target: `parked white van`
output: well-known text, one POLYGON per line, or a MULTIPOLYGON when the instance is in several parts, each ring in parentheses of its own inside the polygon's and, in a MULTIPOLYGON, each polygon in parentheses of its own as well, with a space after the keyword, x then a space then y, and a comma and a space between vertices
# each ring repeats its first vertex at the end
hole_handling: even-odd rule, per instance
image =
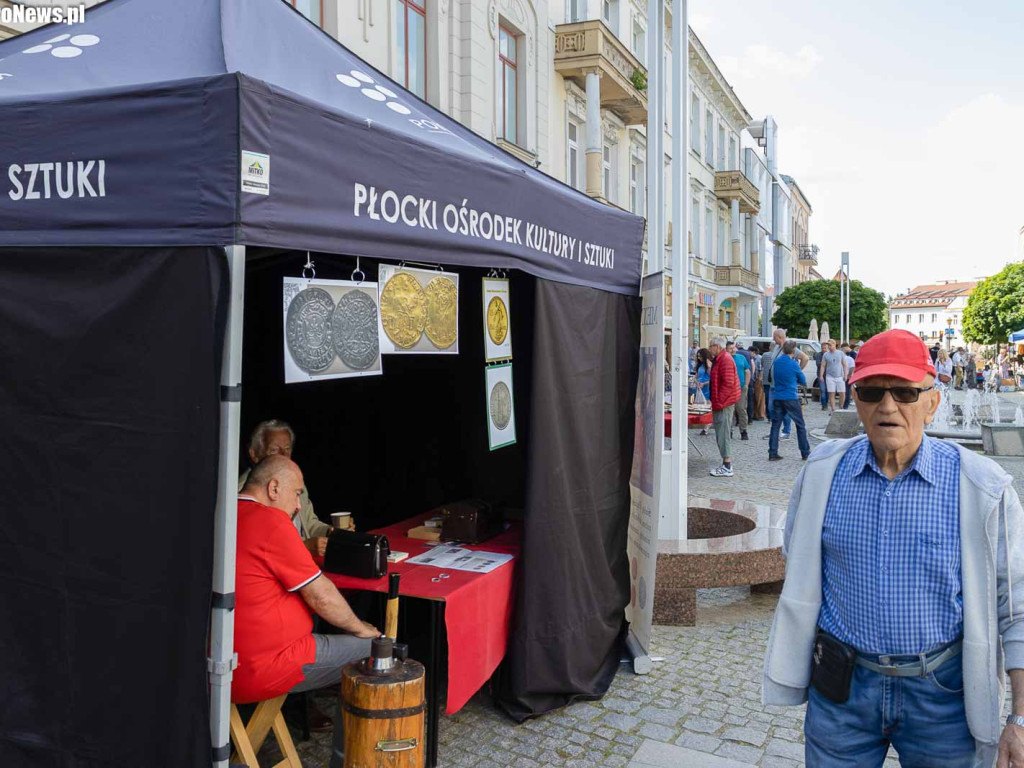
MULTIPOLYGON (((807 380, 807 386, 812 387, 817 376, 815 356, 822 348, 818 341, 788 337, 797 342, 798 349, 808 356, 808 361, 803 367, 803 371, 807 380)), ((770 349, 772 345, 772 338, 763 336, 742 336, 736 336, 736 342, 743 345, 747 349, 755 349, 762 354, 770 349)))

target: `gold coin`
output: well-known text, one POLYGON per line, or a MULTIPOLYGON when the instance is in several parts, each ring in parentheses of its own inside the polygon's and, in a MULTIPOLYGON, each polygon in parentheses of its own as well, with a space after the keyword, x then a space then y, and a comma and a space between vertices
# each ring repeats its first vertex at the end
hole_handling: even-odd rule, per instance
POLYGON ((495 345, 499 345, 503 343, 507 335, 508 325, 508 318, 506 306, 500 297, 496 296, 491 299, 488 305, 487 314, 487 326, 488 334, 491 340, 495 345))
POLYGON ((458 289, 453 281, 445 277, 436 277, 427 284, 424 290, 426 297, 426 333, 431 342, 439 349, 447 349, 457 340, 457 319, 458 289))
POLYGON ((426 298, 418 280, 412 274, 400 272, 393 275, 384 286, 380 298, 380 312, 381 322, 387 336, 397 346, 404 349, 412 348, 420 339, 426 322, 427 308, 426 298))

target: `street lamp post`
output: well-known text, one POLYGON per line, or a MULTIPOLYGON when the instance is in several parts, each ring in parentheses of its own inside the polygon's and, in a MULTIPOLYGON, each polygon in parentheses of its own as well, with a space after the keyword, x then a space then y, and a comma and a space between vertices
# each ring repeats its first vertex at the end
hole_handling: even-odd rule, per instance
POLYGON ((951 347, 951 341, 952 335, 951 330, 953 319, 952 317, 947 317, 947 328, 946 337, 947 351, 950 351, 951 347))

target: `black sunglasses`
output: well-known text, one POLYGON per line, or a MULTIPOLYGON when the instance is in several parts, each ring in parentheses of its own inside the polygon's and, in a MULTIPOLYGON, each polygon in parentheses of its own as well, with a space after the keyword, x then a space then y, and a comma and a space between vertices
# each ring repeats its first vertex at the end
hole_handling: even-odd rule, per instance
POLYGON ((905 404, 910 404, 918 401, 921 393, 934 389, 933 386, 923 388, 899 386, 893 387, 861 386, 855 383, 854 388, 860 401, 867 403, 877 403, 881 401, 887 392, 891 394, 895 402, 905 404))

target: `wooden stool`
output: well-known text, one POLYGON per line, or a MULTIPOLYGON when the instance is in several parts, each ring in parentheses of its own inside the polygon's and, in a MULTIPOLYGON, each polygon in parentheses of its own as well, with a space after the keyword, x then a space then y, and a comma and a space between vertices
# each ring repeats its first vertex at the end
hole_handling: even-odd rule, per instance
POLYGON ((296 750, 281 711, 287 693, 275 698, 259 702, 247 725, 243 724, 236 705, 232 703, 230 713, 230 735, 236 751, 231 758, 231 762, 241 762, 250 768, 260 768, 256 756, 270 731, 273 730, 280 750, 285 758, 271 768, 302 768, 302 764, 296 750))

